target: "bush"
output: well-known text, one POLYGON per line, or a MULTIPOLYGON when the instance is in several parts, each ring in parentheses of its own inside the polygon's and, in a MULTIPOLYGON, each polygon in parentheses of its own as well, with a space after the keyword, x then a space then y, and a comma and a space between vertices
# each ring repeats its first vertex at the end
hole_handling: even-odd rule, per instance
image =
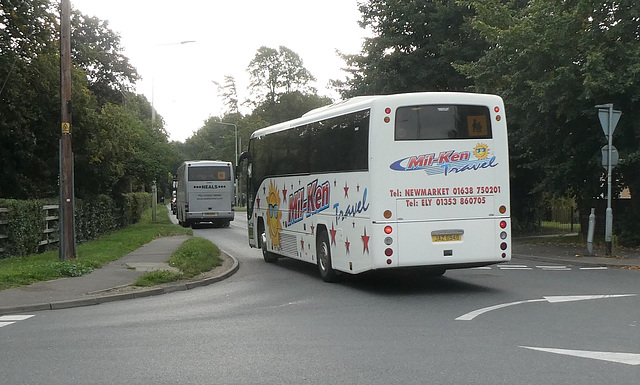
POLYGON ((131 224, 136 223, 140 220, 145 209, 151 207, 151 193, 129 193, 123 195, 118 203, 121 208, 120 227, 125 227, 131 224))
POLYGON ((22 256, 34 253, 38 251, 40 241, 42 241, 44 224, 43 202, 38 200, 31 200, 27 201, 17 200, 0 200, 0 206, 8 209, 6 232, 7 238, 5 241, 6 255, 18 255, 22 256))
POLYGON ((619 214, 616 219, 614 216, 614 232, 618 239, 619 245, 627 247, 636 247, 640 246, 640 220, 637 215, 634 214, 632 210, 628 210, 619 214))

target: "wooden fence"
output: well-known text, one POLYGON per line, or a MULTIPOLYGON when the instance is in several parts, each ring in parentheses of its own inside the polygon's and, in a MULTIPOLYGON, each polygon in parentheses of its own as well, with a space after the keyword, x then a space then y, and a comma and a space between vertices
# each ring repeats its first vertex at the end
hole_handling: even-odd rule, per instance
MULTIPOLYGON (((39 243, 40 246, 44 246, 50 244, 59 242, 58 222, 59 223, 59 205, 44 205, 42 209, 44 212, 44 226, 42 232, 43 236, 41 241, 39 243)), ((8 233, 8 208, 0 208, 0 254, 4 253, 6 249, 6 243, 9 238, 8 233)))
POLYGON ((8 219, 7 220, 8 209, 4 208, 0 208, 0 254, 4 253, 6 240, 8 237, 7 233, 8 219))

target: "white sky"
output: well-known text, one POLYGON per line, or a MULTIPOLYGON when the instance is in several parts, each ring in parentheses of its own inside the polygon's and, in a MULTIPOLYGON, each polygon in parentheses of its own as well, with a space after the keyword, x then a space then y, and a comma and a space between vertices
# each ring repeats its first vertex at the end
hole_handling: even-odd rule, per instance
POLYGON ((361 19, 356 0, 183 0, 179 1, 159 0, 71 0, 72 6, 84 14, 108 21, 109 28, 120 35, 124 53, 143 78, 137 85, 137 92, 145 95, 154 105, 159 114, 163 116, 171 140, 183 141, 200 128, 208 117, 222 115, 224 109, 213 80, 223 84, 225 75, 235 76, 240 100, 248 98, 248 76, 246 68, 260 46, 275 48, 283 45, 297 53, 303 59, 303 64, 317 80, 315 85, 319 94, 338 98, 328 87, 329 79, 343 79, 345 63, 337 56, 336 51, 351 54, 360 53, 364 37, 369 35, 356 23, 361 19), (188 40, 197 42, 181 45, 176 43, 188 40))

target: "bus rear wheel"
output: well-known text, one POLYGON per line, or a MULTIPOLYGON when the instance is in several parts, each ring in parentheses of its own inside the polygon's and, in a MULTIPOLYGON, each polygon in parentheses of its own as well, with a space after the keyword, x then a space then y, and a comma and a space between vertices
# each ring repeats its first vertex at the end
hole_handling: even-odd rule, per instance
POLYGON ((322 232, 318 234, 316 241, 317 265, 322 279, 326 282, 336 282, 338 278, 337 272, 333 269, 332 265, 331 256, 331 250, 329 241, 328 236, 326 231, 322 231, 322 232))

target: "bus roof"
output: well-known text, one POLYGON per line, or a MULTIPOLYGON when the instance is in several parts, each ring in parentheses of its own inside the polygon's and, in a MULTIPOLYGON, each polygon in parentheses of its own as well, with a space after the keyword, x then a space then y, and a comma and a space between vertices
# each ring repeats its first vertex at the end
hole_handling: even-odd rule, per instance
POLYGON ((381 95, 359 96, 314 109, 306 113, 302 117, 257 130, 251 135, 251 139, 269 134, 332 117, 350 113, 360 111, 369 107, 376 101, 385 100, 406 100, 408 101, 417 97, 436 99, 440 102, 444 103, 452 101, 460 102, 464 99, 484 98, 486 101, 486 97, 499 98, 495 95, 490 95, 473 93, 451 92, 421 92, 417 93, 412 93, 385 95, 381 95))
POLYGON ((194 166, 209 166, 213 165, 222 166, 227 166, 231 165, 231 162, 226 161, 214 160, 188 160, 190 161, 185 161, 182 163, 183 165, 194 166))

